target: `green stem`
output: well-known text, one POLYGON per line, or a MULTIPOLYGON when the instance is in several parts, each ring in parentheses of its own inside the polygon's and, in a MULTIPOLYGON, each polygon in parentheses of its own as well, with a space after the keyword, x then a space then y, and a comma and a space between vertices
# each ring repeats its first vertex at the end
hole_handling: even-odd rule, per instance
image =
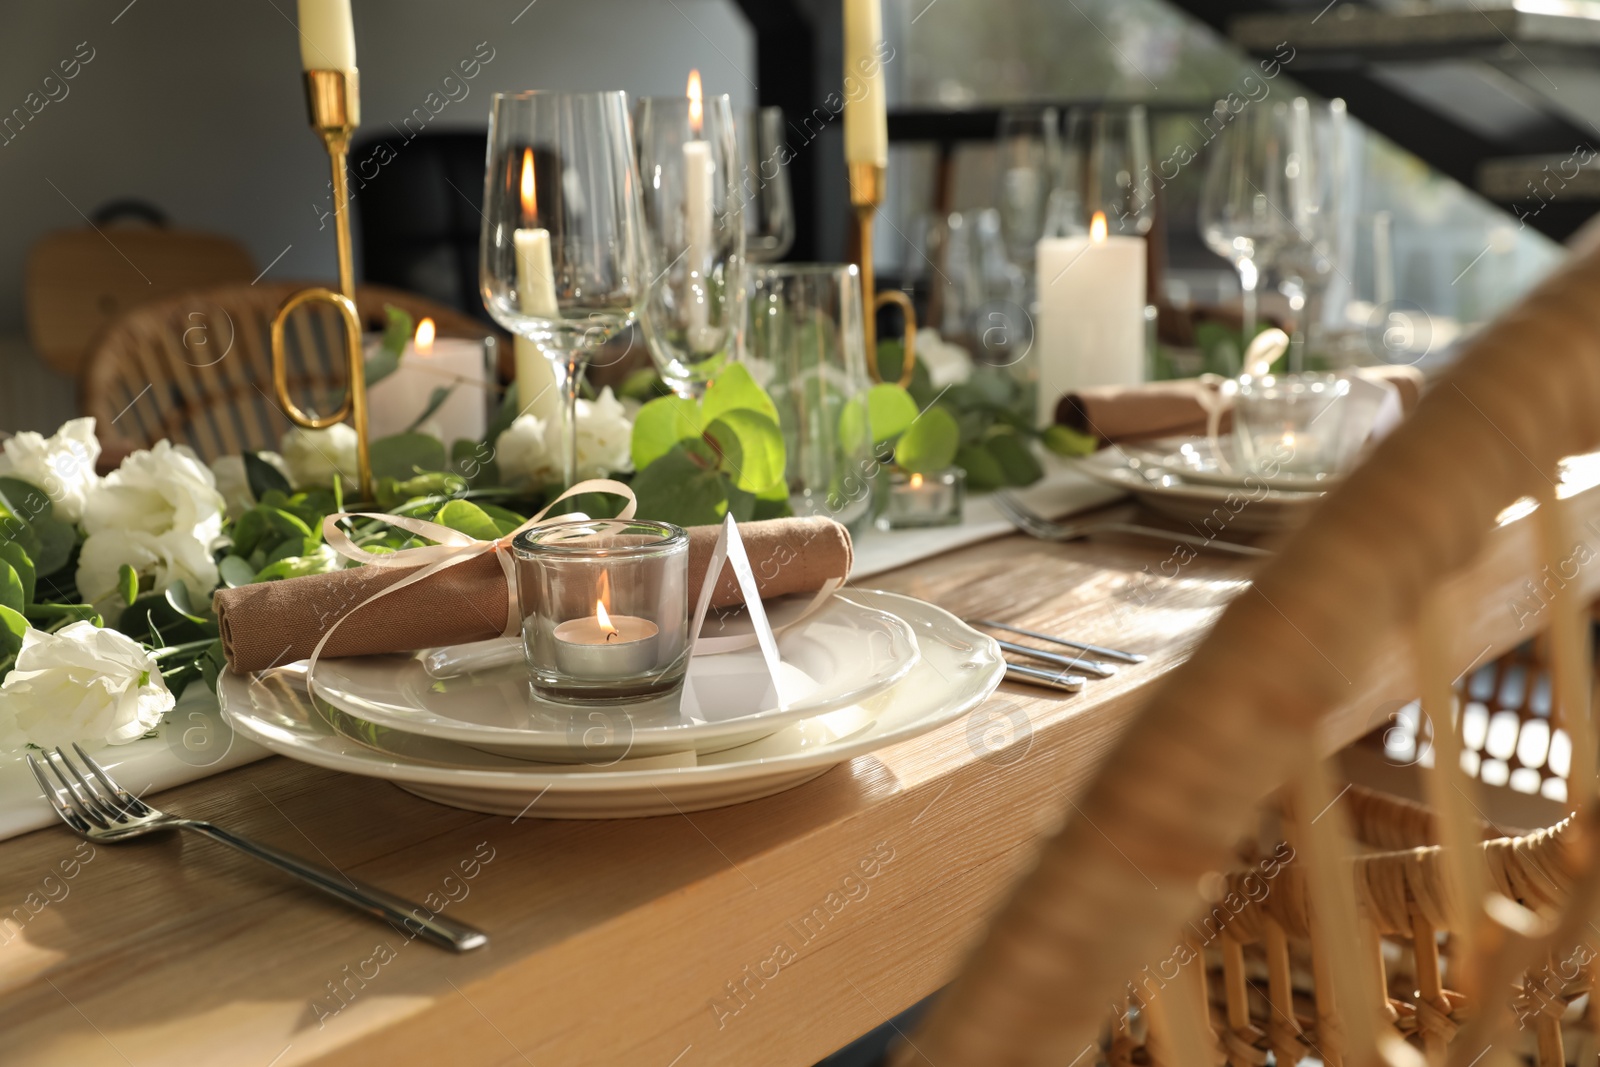
POLYGON ((150 658, 158 660, 187 652, 202 651, 214 644, 216 639, 212 638, 207 638, 165 647, 150 652, 150 658))

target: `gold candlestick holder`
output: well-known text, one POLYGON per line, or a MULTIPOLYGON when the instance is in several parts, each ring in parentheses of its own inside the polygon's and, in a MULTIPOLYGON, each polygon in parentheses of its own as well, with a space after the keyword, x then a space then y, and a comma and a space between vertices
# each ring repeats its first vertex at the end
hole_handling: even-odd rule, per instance
POLYGON ((359 122, 359 87, 358 70, 323 69, 304 72, 309 116, 312 127, 322 139, 330 157, 339 278, 339 292, 320 286, 297 291, 284 301, 271 323, 271 354, 275 392, 287 416, 295 424, 306 429, 322 429, 350 418, 356 430, 359 486, 362 499, 374 499, 368 442, 368 418, 361 321, 355 304, 352 249, 348 214, 347 157, 351 138, 359 122), (322 302, 333 306, 343 319, 348 386, 342 403, 333 414, 315 417, 301 409, 290 395, 284 333, 288 316, 300 306, 322 302))
POLYGON ((894 304, 901 308, 905 321, 904 352, 898 384, 905 388, 911 382, 915 361, 915 337, 917 326, 914 308, 910 299, 902 290, 894 289, 880 293, 876 291, 873 261, 873 229, 876 212, 883 202, 887 167, 881 164, 853 162, 848 164, 850 192, 857 227, 857 255, 863 292, 864 324, 868 369, 874 381, 883 381, 878 362, 876 328, 876 310, 885 304, 894 304))

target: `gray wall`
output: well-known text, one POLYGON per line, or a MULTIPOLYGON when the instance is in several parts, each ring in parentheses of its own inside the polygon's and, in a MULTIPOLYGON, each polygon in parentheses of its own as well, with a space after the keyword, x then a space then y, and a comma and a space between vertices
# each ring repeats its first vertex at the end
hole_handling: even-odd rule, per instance
MULTIPOLYGON (((228 233, 243 241, 263 269, 282 253, 269 278, 329 278, 335 270, 331 230, 318 231, 318 205, 327 195, 326 156, 304 118, 294 0, 150 0, 52 1, 8 4, 0 40, 0 116, 20 106, 86 42, 94 56, 71 81, 47 86, 56 97, 0 150, 0 429, 39 428, 59 414, 61 395, 25 397, 48 387, 49 376, 21 364, 29 358, 11 339, 22 332, 22 270, 27 247, 49 230, 86 225, 80 215, 111 199, 132 196, 155 202, 180 226, 228 233)), ((431 128, 485 126, 490 92, 513 89, 626 90, 636 94, 682 94, 689 67, 699 66, 709 91, 730 93, 736 108, 754 104, 755 53, 749 29, 729 0, 362 0, 354 0, 364 131, 375 132, 408 115, 484 42, 495 52, 464 98, 442 109, 431 128)))

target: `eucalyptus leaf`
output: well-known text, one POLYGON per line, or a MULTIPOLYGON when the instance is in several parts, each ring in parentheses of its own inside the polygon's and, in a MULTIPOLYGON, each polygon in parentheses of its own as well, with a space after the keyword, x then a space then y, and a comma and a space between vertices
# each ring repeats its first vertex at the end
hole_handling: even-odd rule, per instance
POLYGON ((24 520, 30 522, 41 517, 48 518, 53 517, 53 503, 46 492, 29 482, 10 476, 0 478, 0 504, 24 520))
POLYGON ((129 564, 125 563, 118 567, 117 582, 118 594, 125 605, 130 605, 138 598, 140 582, 137 571, 129 564))
POLYGON ((979 491, 991 490, 1007 485, 1006 472, 998 460, 982 444, 970 444, 961 447, 954 461, 966 472, 968 488, 979 491))
POLYGON ((765 415, 775 423, 779 421, 777 410, 771 399, 756 382, 742 363, 731 363, 708 383, 700 408, 703 426, 729 410, 751 410, 765 415))
POLYGON ((228 555, 219 562, 219 572, 222 582, 229 588, 234 588, 252 583, 255 579, 256 570, 246 560, 236 555, 228 555))
POLYGON ((956 419, 941 406, 933 406, 925 410, 902 434, 895 446, 895 462, 906 471, 928 474, 947 468, 955 459, 960 443, 960 431, 956 419))
POLYGON ((286 557, 270 562, 255 575, 255 582, 263 582, 326 573, 339 569, 338 558, 327 552, 317 552, 304 555, 286 557))
POLYGON ((243 452, 243 461, 250 490, 255 500, 260 501, 269 491, 276 490, 285 493, 290 493, 292 488, 288 480, 281 471, 254 452, 243 452))
POLYGON ((991 435, 984 443, 985 450, 997 461, 1005 476, 1005 484, 1012 486, 1029 485, 1043 477, 1043 469, 1025 440, 1013 432, 998 432, 991 435))
POLYGON ((13 541, 0 541, 0 559, 8 563, 16 573, 23 587, 26 603, 31 606, 36 594, 36 570, 30 558, 22 546, 13 541))
POLYGON ((419 415, 407 428, 407 432, 416 432, 423 423, 440 409, 452 394, 456 387, 455 383, 444 386, 438 386, 433 389, 427 403, 419 415))
POLYGON ((883 382, 874 385, 867 393, 867 415, 873 444, 892 439, 905 432, 918 416, 918 406, 906 390, 891 382, 883 382))
POLYGON ((30 527, 37 541, 37 549, 29 553, 35 564, 37 574, 42 577, 53 575, 67 565, 77 545, 77 534, 75 528, 58 519, 42 515, 33 520, 30 527))
POLYGON ((206 620, 200 612, 192 604, 188 588, 182 580, 172 582, 165 592, 166 601, 176 612, 191 621, 202 625, 206 620))
POLYGON ((501 531, 492 518, 479 506, 467 500, 451 500, 440 509, 432 521, 482 541, 494 540, 501 536, 501 531))
POLYGON ((1091 434, 1085 434, 1062 425, 1052 425, 1043 431, 1042 440, 1047 449, 1057 454, 1072 457, 1087 456, 1093 454, 1098 447, 1098 439, 1091 434))
POLYGON ((680 448, 675 448, 635 475, 632 487, 638 498, 638 517, 688 526, 713 524, 721 521, 726 511, 729 493, 726 479, 716 471, 703 467, 680 448))
POLYGON ((499 437, 511 424, 521 412, 516 383, 512 382, 506 389, 500 404, 487 428, 484 441, 490 448, 491 456, 493 448, 499 437))
POLYGON ((17 572, 8 562, 0 561, 0 605, 19 613, 24 612, 28 605, 22 582, 17 572))
POLYGON ((705 427, 700 410, 694 401, 674 395, 654 399, 643 405, 635 418, 630 446, 634 470, 642 471, 682 442, 699 437, 705 427))
POLYGON ((714 441, 723 458, 721 466, 738 489, 751 494, 762 492, 784 481, 786 453, 784 440, 775 420, 752 409, 731 409, 724 412, 707 427, 704 435, 714 441))
POLYGON ((432 436, 416 433, 403 433, 379 439, 370 445, 369 456, 374 478, 391 477, 404 481, 420 473, 445 471, 449 466, 443 443, 432 436))
POLYGON ((12 660, 20 650, 24 636, 30 628, 28 621, 21 613, 0 604, 0 661, 12 660))

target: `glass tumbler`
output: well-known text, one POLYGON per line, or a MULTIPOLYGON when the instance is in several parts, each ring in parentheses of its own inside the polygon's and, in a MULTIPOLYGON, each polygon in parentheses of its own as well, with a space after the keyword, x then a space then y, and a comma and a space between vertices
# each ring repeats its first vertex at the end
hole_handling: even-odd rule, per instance
POLYGON ((513 541, 525 656, 537 695, 564 703, 626 703, 658 697, 681 687, 688 663, 688 537, 684 530, 671 524, 631 520, 583 520, 542 526, 524 532, 513 541))
POLYGON ((828 515, 858 534, 872 511, 872 486, 878 470, 868 416, 867 392, 871 384, 867 372, 859 270, 855 265, 781 264, 755 268, 751 287, 747 366, 773 398, 786 446, 786 473, 791 506, 797 515, 828 515))
POLYGON ((1276 472, 1308 474, 1336 473, 1346 467, 1357 449, 1348 441, 1344 428, 1344 399, 1351 389, 1348 381, 1332 374, 1305 373, 1240 379, 1234 405, 1234 433, 1238 456, 1249 470, 1270 475, 1276 472))

